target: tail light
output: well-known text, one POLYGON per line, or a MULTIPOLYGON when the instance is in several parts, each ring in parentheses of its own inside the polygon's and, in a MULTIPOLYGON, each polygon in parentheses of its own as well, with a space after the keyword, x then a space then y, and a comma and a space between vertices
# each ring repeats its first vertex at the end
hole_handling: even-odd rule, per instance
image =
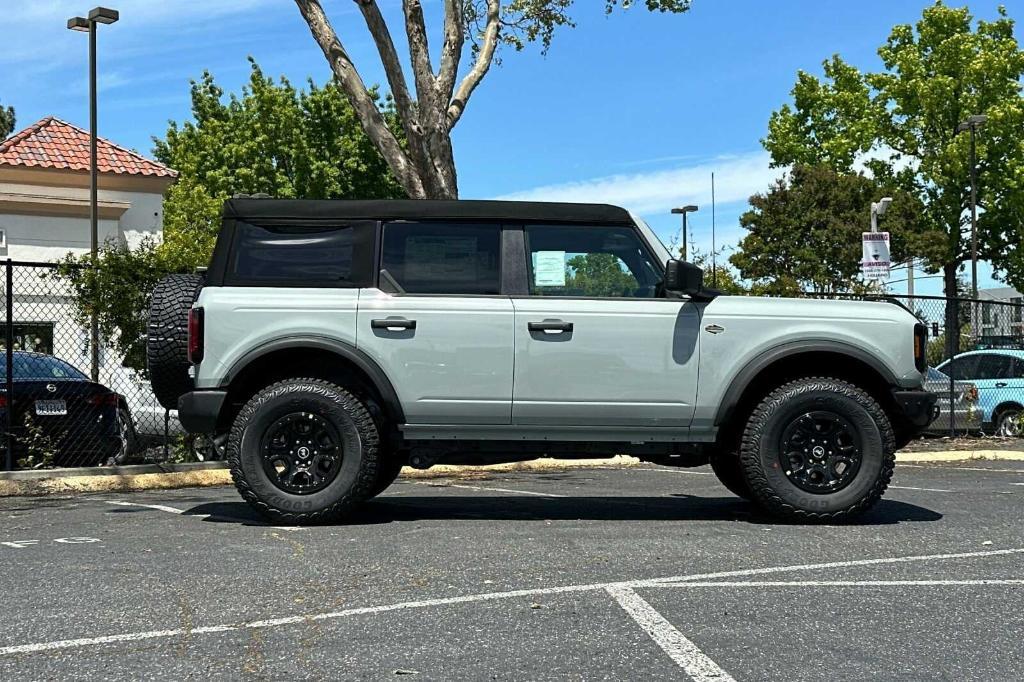
POLYGON ((189 310, 188 327, 188 358, 191 363, 198 364, 202 361, 204 352, 204 310, 200 306, 189 310))
POLYGON ((97 407, 108 406, 116 406, 119 404, 120 396, 115 393, 107 393, 105 394, 99 394, 87 397, 87 402, 92 405, 97 407))
POLYGON ((928 331, 926 325, 919 323, 914 327, 914 358, 916 368, 923 373, 927 367, 927 347, 928 331))
POLYGON ((964 399, 969 402, 977 402, 979 398, 979 393, 977 387, 971 384, 964 392, 964 399))
POLYGON ((0 394, 0 409, 3 409, 7 407, 8 402, 6 393, 2 394, 0 394))

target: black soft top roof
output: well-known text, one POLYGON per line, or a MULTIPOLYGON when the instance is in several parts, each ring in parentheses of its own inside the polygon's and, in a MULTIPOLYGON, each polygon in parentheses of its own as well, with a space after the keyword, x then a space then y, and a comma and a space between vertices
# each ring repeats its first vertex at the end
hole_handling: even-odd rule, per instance
POLYGON ((224 214, 226 218, 249 219, 343 219, 400 220, 494 220, 542 223, 624 224, 632 222, 630 215, 625 209, 611 205, 537 202, 463 200, 454 201, 434 200, 309 200, 240 198, 228 200, 225 205, 224 214))

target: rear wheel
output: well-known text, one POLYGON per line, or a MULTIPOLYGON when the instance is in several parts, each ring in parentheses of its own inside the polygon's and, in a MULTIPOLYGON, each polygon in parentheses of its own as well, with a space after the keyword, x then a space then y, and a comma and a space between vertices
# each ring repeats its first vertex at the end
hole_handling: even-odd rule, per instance
POLYGON ((999 411, 996 418, 996 435, 1006 437, 1020 437, 1024 433, 1024 429, 1021 424, 1022 414, 1021 409, 1010 407, 999 411))
POLYGON ((317 379, 291 379, 274 384, 259 392, 243 407, 235 421, 227 445, 227 458, 233 479, 242 497, 261 513, 274 521, 301 524, 336 520, 372 496, 379 469, 378 430, 366 406, 358 399, 337 385, 317 379))
POLYGON ((753 410, 743 434, 740 456, 740 467, 757 503, 773 514, 792 519, 822 521, 850 518, 865 511, 878 501, 891 480, 895 459, 895 438, 889 420, 879 404, 863 390, 845 381, 827 378, 807 378, 794 381, 775 389, 753 410))

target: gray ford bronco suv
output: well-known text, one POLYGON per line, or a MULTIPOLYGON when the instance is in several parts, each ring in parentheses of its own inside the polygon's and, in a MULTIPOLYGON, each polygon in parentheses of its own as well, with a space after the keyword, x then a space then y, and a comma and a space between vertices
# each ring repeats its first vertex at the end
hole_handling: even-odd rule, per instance
POLYGON ((239 199, 228 201, 211 263, 204 274, 169 276, 153 292, 148 341, 150 370, 155 393, 190 432, 211 434, 224 445, 234 481, 244 499, 277 522, 304 523, 337 519, 392 484, 403 465, 426 469, 436 463, 470 464, 628 454, 659 465, 691 467, 709 464, 727 489, 779 516, 812 521, 838 520, 863 512, 880 498, 892 477, 895 452, 933 419, 934 395, 923 390, 927 330, 909 311, 896 303, 726 296, 703 287, 701 269, 674 258, 645 223, 621 208, 603 205, 470 201, 319 201, 239 199))

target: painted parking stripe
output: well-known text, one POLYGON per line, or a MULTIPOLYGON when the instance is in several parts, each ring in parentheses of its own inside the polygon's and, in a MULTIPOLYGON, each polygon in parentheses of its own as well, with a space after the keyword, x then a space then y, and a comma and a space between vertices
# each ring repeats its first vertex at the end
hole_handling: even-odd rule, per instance
POLYGON ((936 471, 971 471, 980 472, 1005 473, 1024 474, 1024 469, 991 468, 979 467, 965 467, 961 466, 951 467, 944 467, 914 464, 897 463, 898 468, 917 468, 930 469, 936 471))
POLYGON ((918 487, 904 486, 890 485, 889 489, 903 490, 922 491, 927 492, 950 493, 954 493, 959 491, 944 489, 937 489, 918 487))
POLYGON ((606 590, 626 612, 651 638, 667 654, 696 682, 735 682, 734 678, 727 673, 669 622, 655 609, 632 589, 627 587, 613 587, 606 590))
POLYGON ((422 485, 428 485, 432 487, 446 487, 467 489, 483 491, 489 491, 523 495, 556 498, 563 498, 568 497, 568 495, 521 490, 486 486, 477 486, 462 484, 434 484, 426 482, 417 482, 422 485))
MULTIPOLYGON (((208 519, 215 521, 223 521, 239 523, 244 523, 249 520, 220 515, 202 514, 188 514, 187 510, 175 507, 165 505, 136 503, 124 501, 106 500, 108 504, 127 507, 135 507, 146 508, 178 515, 184 515, 201 520, 208 519)), ((290 526, 271 526, 267 525, 266 527, 286 531, 295 531, 302 530, 302 527, 290 526)))
POLYGON ((672 583, 705 582, 720 578, 753 576, 784 572, 933 561, 981 558, 1024 554, 1024 547, 983 551, 839 561, 811 564, 780 566, 629 581, 548 587, 478 594, 396 603, 387 605, 356 608, 310 615, 297 615, 244 623, 215 625, 189 629, 157 630, 0 647, 0 656, 51 651, 182 636, 190 636, 336 620, 356 615, 375 614, 405 610, 536 596, 587 592, 625 587, 632 589, 663 586, 672 583))
POLYGON ((639 469, 643 471, 654 472, 676 474, 700 475, 707 476, 714 476, 714 472, 700 471, 695 471, 685 468, 650 468, 642 467, 639 469))
POLYGON ((777 587, 874 587, 917 586, 932 587, 955 586, 1024 586, 1024 579, 972 579, 950 580, 932 579, 934 580, 870 580, 778 581, 715 581, 667 583, 660 583, 656 587, 663 588, 714 588, 777 587))

